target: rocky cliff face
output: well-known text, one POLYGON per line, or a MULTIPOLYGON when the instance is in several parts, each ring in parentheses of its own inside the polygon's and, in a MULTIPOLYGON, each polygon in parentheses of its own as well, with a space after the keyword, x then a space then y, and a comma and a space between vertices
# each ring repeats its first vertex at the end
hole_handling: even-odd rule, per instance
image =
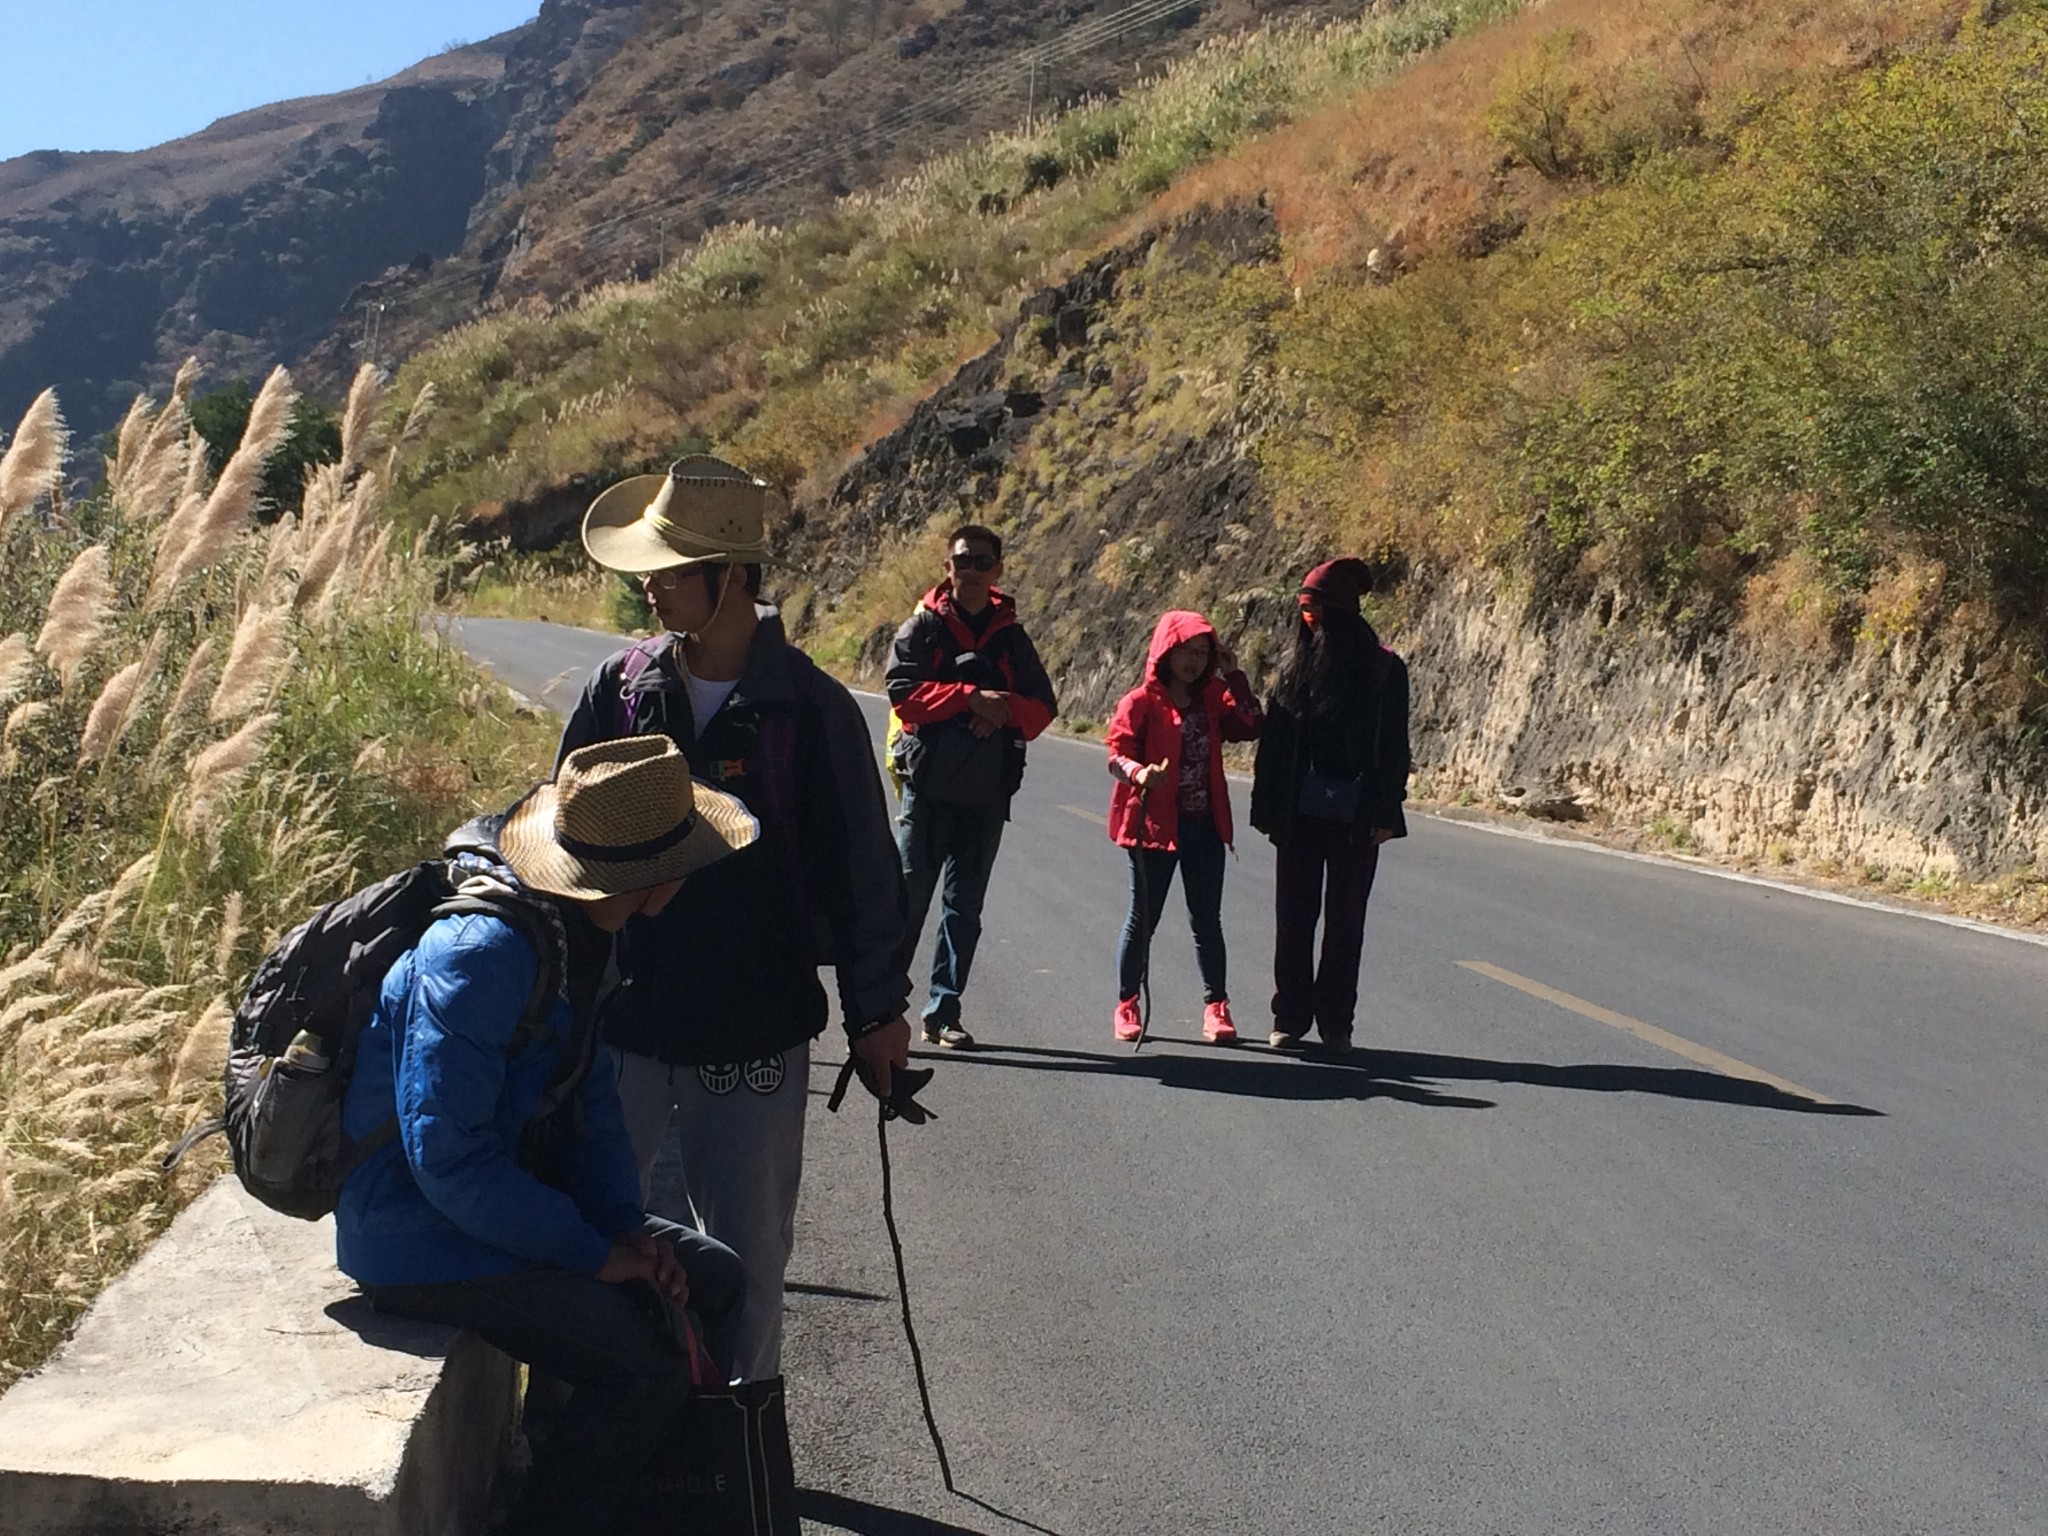
POLYGON ((1585 606, 1538 614, 1480 581, 1445 579, 1415 602, 1397 640, 1415 666, 1417 767, 1434 795, 1480 799, 1561 821, 1597 816, 1630 826, 1658 826, 1681 845, 1772 862, 1793 858, 1912 873, 1979 878, 2048 863, 2048 780, 2039 757, 1995 727, 2001 688, 1982 643, 1961 635, 1858 647, 1847 656, 1817 655, 1724 631, 1686 638, 1585 606))
MULTIPOLYGON (((511 193, 545 156, 555 123, 637 22, 639 0, 548 0, 536 22, 487 43, 447 53, 380 85, 239 114, 186 139, 135 154, 32 154, 0 165, 0 418, 12 421, 38 390, 55 384, 74 427, 88 434, 112 424, 139 390, 162 387, 184 356, 197 353, 215 379, 295 360, 334 329, 357 286, 395 267, 423 274, 463 245, 475 219, 511 193)), ((370 334, 352 322, 339 339, 331 372, 344 376, 370 334)))
MULTIPOLYGON (((937 573, 937 535, 952 521, 991 521, 1011 531, 1013 585, 1058 684, 1067 719, 1100 720, 1135 676, 1154 617, 1169 605, 1203 608, 1259 678, 1287 644, 1298 574, 1333 550, 1273 517, 1255 462, 1262 431, 1262 357, 1200 354, 1187 316, 1220 279, 1270 269, 1278 244, 1261 208, 1201 214, 1136 239, 1026 302, 1004 336, 848 469, 829 493, 798 505, 788 531, 805 584, 791 604, 816 638, 848 645, 856 669, 875 670, 907 593, 937 573)), ((2040 751, 1999 727, 2004 688, 1990 642, 1956 634, 1828 655, 1705 625, 1683 635, 1618 608, 1611 598, 1538 605, 1471 572, 1389 571, 1377 604, 1390 641, 1411 661, 1418 791, 1558 820, 1611 822, 1714 853, 1973 879, 2048 864, 2048 776, 2040 751)))

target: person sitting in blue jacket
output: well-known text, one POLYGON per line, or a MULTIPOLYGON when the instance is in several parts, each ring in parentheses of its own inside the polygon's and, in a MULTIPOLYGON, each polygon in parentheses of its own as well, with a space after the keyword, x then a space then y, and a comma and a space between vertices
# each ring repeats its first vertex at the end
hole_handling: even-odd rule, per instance
POLYGON ((337 1204, 337 1261, 381 1311, 464 1327, 572 1390, 502 1531, 556 1535, 607 1530, 618 1504, 672 1431, 696 1370, 728 1380, 746 1280, 736 1254, 703 1234, 645 1215, 637 1161, 624 1127, 610 1051, 597 1041, 593 1020, 614 936, 632 915, 659 912, 690 872, 755 839, 759 827, 737 800, 692 783, 686 758, 663 736, 602 742, 567 756, 556 776, 484 826, 483 850, 456 858, 460 894, 523 904, 553 931, 561 984, 537 1030, 521 1027, 543 960, 518 924, 479 912, 440 916, 390 971, 362 1037, 345 1107, 345 1130, 361 1141, 395 1118, 397 1134, 350 1175, 337 1204), (702 1340, 691 1340, 683 1303, 702 1324, 702 1340))

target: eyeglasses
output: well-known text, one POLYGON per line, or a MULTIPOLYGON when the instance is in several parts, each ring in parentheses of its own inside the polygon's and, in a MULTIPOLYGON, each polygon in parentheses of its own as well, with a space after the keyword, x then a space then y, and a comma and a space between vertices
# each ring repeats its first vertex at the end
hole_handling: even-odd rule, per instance
POLYGON ((672 591, 679 587, 689 571, 683 568, 673 568, 651 572, 641 573, 639 579, 643 585, 662 591, 672 591))
POLYGON ((956 553, 950 555, 950 561, 954 568, 986 573, 993 570, 1000 562, 1000 557, 990 554, 956 553))

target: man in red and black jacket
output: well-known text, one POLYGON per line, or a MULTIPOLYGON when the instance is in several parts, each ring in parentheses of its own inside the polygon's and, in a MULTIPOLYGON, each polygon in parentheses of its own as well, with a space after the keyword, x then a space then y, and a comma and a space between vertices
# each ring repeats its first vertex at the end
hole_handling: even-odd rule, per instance
POLYGON ((1016 617, 1016 604, 998 587, 1003 571, 1001 538, 983 526, 957 528, 948 541, 948 574, 896 634, 887 679, 888 698, 903 726, 894 766, 904 785, 898 839, 909 897, 905 964, 918 941, 935 888, 943 891, 939 929, 921 1030, 925 1041, 955 1048, 970 1047, 974 1039, 960 1024, 961 1000, 980 935, 982 904, 1012 797, 1021 782, 1026 742, 1043 732, 1057 712, 1053 689, 1034 647, 1016 617))

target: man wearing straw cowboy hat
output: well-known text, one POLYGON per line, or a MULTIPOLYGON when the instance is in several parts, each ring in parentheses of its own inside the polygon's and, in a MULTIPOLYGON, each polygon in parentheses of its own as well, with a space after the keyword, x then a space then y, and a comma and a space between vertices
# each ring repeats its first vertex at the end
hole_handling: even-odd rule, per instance
POLYGON ((741 1262, 728 1248, 694 1231, 647 1218, 609 1056, 596 1041, 595 1011, 614 936, 630 919, 660 914, 690 877, 757 839, 758 826, 737 800, 693 785, 685 758, 665 739, 611 742, 579 751, 508 813, 467 827, 453 868, 460 892, 532 913, 536 934, 552 932, 558 989, 534 1032, 524 1022, 543 958, 518 924, 479 910, 439 917, 386 975, 349 1084, 344 1127, 358 1141, 393 1123, 397 1134, 350 1175, 336 1207, 337 1259, 381 1311, 466 1327, 572 1389, 502 1532, 565 1534, 609 1530, 613 1507, 673 1431, 692 1378, 670 1308, 686 1302, 702 1323, 712 1369, 730 1369, 746 1289, 741 1262))
POLYGON ((697 1224, 739 1252, 750 1278, 737 1367, 746 1380, 778 1374, 784 1283, 801 1169, 810 1041, 825 1028, 829 1007, 817 968, 833 966, 850 1046, 872 1090, 887 1098, 893 1069, 908 1067, 908 978, 901 961, 905 900, 890 816, 864 718, 850 694, 787 641, 777 610, 760 603, 766 484, 718 458, 694 456, 610 488, 588 509, 583 543, 599 565, 638 577, 663 633, 613 655, 594 672, 563 734, 564 754, 595 740, 643 734, 666 735, 688 756, 694 775, 737 797, 761 820, 761 841, 692 882, 665 911, 629 923, 621 947, 622 984, 605 1008, 606 1038, 621 1051, 620 1096, 645 1181, 672 1118, 678 1126, 683 1184, 697 1224))

